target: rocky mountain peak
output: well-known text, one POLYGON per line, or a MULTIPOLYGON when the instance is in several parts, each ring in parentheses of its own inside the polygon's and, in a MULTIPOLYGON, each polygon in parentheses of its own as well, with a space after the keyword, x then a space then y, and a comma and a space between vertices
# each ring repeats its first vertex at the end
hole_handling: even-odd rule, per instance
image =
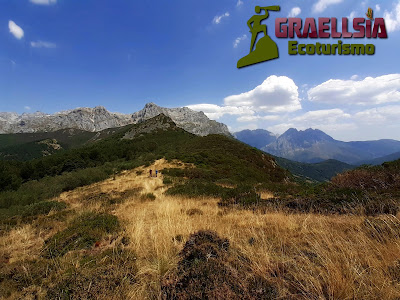
POLYGON ((108 111, 104 106, 98 106, 91 108, 83 107, 51 114, 45 114, 40 112, 32 113, 25 113, 20 115, 13 113, 0 113, 0 134, 9 133, 19 133, 50 132, 65 129, 78 129, 88 131, 95 132, 110 128, 114 128, 142 122, 161 114, 170 117, 177 126, 187 131, 197 135, 220 134, 231 136, 226 125, 209 119, 204 113, 194 111, 186 107, 182 108, 163 108, 151 102, 145 105, 143 109, 132 114, 113 113, 108 111))
POLYGON ((294 128, 290 128, 278 138, 277 142, 281 142, 284 140, 287 142, 298 144, 301 143, 305 143, 310 144, 317 143, 323 141, 334 141, 334 139, 333 138, 322 131, 321 130, 309 128, 305 130, 298 130, 294 128))

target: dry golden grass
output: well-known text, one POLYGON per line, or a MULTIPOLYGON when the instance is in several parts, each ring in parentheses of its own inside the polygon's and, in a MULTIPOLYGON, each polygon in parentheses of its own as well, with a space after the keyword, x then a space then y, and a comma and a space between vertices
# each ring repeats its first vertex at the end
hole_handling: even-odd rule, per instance
POLYGON ((44 240, 42 235, 36 233, 32 225, 28 224, 15 229, 11 230, 7 235, 0 237, 0 257, 3 257, 8 263, 12 263, 19 260, 24 260, 32 258, 36 256, 42 245, 44 240))
MULTIPOLYGON (((127 247, 135 253, 137 266, 136 283, 130 286, 128 293, 131 299, 157 299, 160 294, 160 281, 167 272, 173 271, 179 259, 178 254, 190 234, 202 229, 216 231, 219 236, 230 239, 231 247, 250 260, 254 272, 275 283, 281 299, 398 299, 400 295, 400 252, 398 219, 393 217, 387 222, 388 217, 380 217, 383 222, 393 234, 388 235, 379 228, 366 227, 365 217, 359 216, 333 215, 329 216, 309 214, 286 214, 279 212, 261 214, 246 210, 219 208, 217 199, 207 198, 192 199, 166 196, 162 176, 150 178, 148 174, 149 167, 125 172, 112 179, 63 194, 59 198, 68 203, 73 209, 98 210, 102 209, 98 203, 84 204, 81 199, 92 193, 107 193, 128 191, 137 188, 142 188, 141 194, 152 193, 157 197, 154 201, 143 201, 139 195, 133 195, 114 207, 112 213, 118 217, 124 226, 124 235, 129 237, 130 242, 127 247), (199 209, 202 213, 187 214, 190 209, 199 209), (375 238, 370 230, 376 230, 375 235, 382 235, 382 240, 375 238), (137 171, 143 171, 139 176, 137 171)), ((33 243, 35 250, 44 240, 38 238, 38 231, 32 232, 29 226, 14 230, 0 238, 0 247, 21 253, 33 243)), ((166 167, 179 167, 178 165, 159 160, 150 168, 161 170, 166 167)), ((270 193, 263 191, 263 198, 272 197, 270 193)), ((376 219, 369 219, 374 224, 376 219)))

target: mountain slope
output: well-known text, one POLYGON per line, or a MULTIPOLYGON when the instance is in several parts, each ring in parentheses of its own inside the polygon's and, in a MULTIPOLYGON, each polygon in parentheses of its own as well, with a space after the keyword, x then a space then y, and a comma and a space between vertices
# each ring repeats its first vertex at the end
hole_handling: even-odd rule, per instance
POLYGON ((235 138, 247 144, 260 149, 266 146, 271 143, 276 141, 277 137, 272 133, 266 130, 261 129, 257 129, 255 130, 245 130, 238 132, 236 132, 233 134, 235 138))
POLYGON ((52 155, 26 162, 6 161, 0 161, 0 191, 21 189, 20 193, 13 198, 8 195, 0 196, 0 207, 10 205, 16 201, 29 204, 49 196, 67 190, 103 179, 117 170, 126 169, 150 163, 158 158, 177 159, 186 163, 190 163, 198 167, 191 175, 198 179, 211 179, 213 183, 230 181, 236 184, 246 182, 284 182, 290 176, 288 172, 279 167, 271 156, 231 138, 221 135, 196 136, 181 129, 168 117, 162 114, 141 123, 127 126, 105 138, 86 145, 82 147, 58 152, 52 155), (37 181, 38 191, 33 190, 33 181, 37 181))
POLYGON ((400 152, 396 152, 385 156, 376 158, 371 160, 361 161, 357 163, 360 165, 366 164, 373 165, 380 165, 386 162, 390 162, 392 161, 399 160, 400 158, 400 152))
POLYGON ((373 159, 385 155, 400 151, 400 141, 386 140, 359 142, 346 142, 338 141, 321 131, 316 129, 308 129, 304 131, 299 131, 293 128, 286 131, 285 133, 278 137, 276 141, 262 148, 262 150, 277 156, 301 162, 312 163, 317 163, 325 160, 334 159, 350 164, 357 164, 359 161, 373 159))
POLYGON ((105 138, 110 136, 124 129, 126 127, 121 127, 117 128, 112 128, 97 132, 90 132, 77 129, 65 129, 52 132, 25 133, 11 134, 0 134, 0 160, 20 160, 25 161, 50 155, 60 151, 80 147, 105 138))
POLYGON ((153 103, 147 103, 143 109, 135 113, 131 114, 112 113, 100 106, 93 108, 79 108, 67 111, 60 112, 53 114, 46 114, 39 112, 31 114, 0 113, 0 134, 11 133, 22 133, 51 132, 64 129, 77 129, 92 132, 97 132, 109 128, 115 128, 138 123, 156 116, 162 113, 168 116, 180 127, 194 134, 204 136, 210 134, 222 134, 230 136, 229 130, 226 125, 209 119, 203 112, 197 112, 185 107, 183 108, 162 108, 153 103))
POLYGON ((341 173, 355 168, 356 167, 336 160, 327 160, 322 162, 316 163, 303 163, 294 161, 279 157, 274 157, 279 166, 289 171, 294 175, 306 179, 319 182, 328 181, 333 177, 341 173))

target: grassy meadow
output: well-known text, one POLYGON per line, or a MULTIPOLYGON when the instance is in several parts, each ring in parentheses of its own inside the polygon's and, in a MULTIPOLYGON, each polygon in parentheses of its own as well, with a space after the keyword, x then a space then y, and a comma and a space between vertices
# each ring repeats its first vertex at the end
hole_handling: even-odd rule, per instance
MULTIPOLYGON (((15 224, 4 227, 0 236, 0 297, 6 299, 171 299, 174 295, 180 299, 207 298, 256 299, 398 299, 400 295, 400 220, 394 215, 366 216, 362 214, 328 214, 282 210, 278 207, 269 210, 251 209, 240 206, 220 205, 221 198, 210 196, 188 196, 165 192, 185 179, 164 175, 180 169, 191 169, 194 165, 161 159, 148 166, 124 171, 105 180, 64 192, 50 200, 64 205, 53 205, 33 216, 27 216, 29 223, 22 218, 15 218, 15 224), (149 168, 161 170, 160 177, 149 178, 149 168), (195 279, 213 278, 213 282, 205 285, 195 279)), ((273 201, 276 192, 260 186, 257 192, 263 202, 273 201)), ((236 185, 229 183, 218 183, 222 189, 234 189, 236 185)))

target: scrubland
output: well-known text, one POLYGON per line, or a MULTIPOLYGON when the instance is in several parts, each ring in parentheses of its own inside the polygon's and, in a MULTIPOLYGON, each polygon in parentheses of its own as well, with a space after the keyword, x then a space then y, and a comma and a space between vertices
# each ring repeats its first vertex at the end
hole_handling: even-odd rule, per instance
MULTIPOLYGON (((83 299, 87 298, 106 299, 168 299, 174 297, 181 299, 203 298, 238 299, 398 299, 400 295, 400 219, 391 214, 373 216, 342 214, 324 214, 293 212, 278 209, 262 210, 219 205, 220 199, 211 197, 190 197, 165 193, 174 183, 163 176, 163 169, 188 167, 184 163, 166 161, 162 159, 149 166, 126 171, 103 181, 63 193, 52 200, 66 204, 66 208, 58 208, 31 218, 28 223, 18 218, 15 224, 4 229, 0 236, 0 297, 7 299, 83 299), (161 170, 161 176, 149 178, 149 168, 161 170)), ((266 201, 274 196, 269 190, 261 190, 261 198, 266 201)), ((224 188, 232 188, 227 183, 224 188)))

